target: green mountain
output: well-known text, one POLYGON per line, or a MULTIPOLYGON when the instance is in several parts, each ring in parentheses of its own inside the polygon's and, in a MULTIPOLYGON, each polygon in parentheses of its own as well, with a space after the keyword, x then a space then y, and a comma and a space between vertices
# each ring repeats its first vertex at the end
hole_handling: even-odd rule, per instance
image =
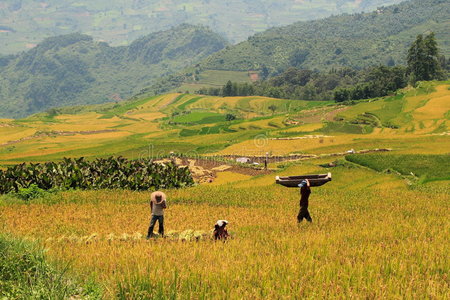
POLYGON ((173 29, 151 34, 137 40, 128 46, 112 47, 105 43, 94 41, 92 37, 80 34, 70 34, 47 39, 36 47, 17 56, 11 56, 0 59, 0 117, 21 117, 56 106, 101 103, 114 100, 119 101, 123 98, 137 93, 144 87, 150 85, 158 78, 178 71, 225 47, 227 42, 221 37, 203 26, 181 25, 173 29))
POLYGON ((320 20, 305 22, 298 22, 285 27, 273 28, 248 38, 248 40, 214 54, 201 63, 201 70, 249 71, 253 70, 276 74, 290 66, 321 70, 328 70, 345 66, 357 68, 381 64, 404 64, 408 47, 419 33, 434 31, 443 54, 450 56, 450 37, 448 33, 450 26, 450 0, 412 0, 397 5, 381 8, 370 13, 345 14, 320 20))
POLYGON ((76 32, 82 32, 90 35, 97 39, 101 39, 113 45, 127 45, 137 38, 150 32, 165 30, 183 23, 198 24, 205 25, 222 34, 232 41, 237 42, 245 40, 248 36, 275 26, 287 25, 297 21, 323 18, 333 14, 350 13, 372 10, 380 6, 398 3, 403 0, 251 0, 238 1, 234 0, 215 1, 207 0, 154 0, 150 1, 138 0, 129 1, 111 0, 45 0, 40 1, 32 0, 5 0, 0 2, 0 54, 8 54, 22 51, 39 43, 46 37, 66 34, 76 32))

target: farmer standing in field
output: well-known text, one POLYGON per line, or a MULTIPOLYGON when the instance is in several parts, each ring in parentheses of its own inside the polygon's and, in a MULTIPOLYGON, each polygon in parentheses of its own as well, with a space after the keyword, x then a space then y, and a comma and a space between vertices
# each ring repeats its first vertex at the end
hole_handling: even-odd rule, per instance
POLYGON ((150 206, 151 210, 151 218, 150 225, 148 231, 147 239, 153 237, 153 232, 156 221, 160 222, 159 223, 159 227, 158 232, 161 236, 164 236, 164 211, 167 207, 166 200, 166 196, 163 192, 157 191, 151 194, 150 206))
POLYGON ((312 219, 308 210, 308 204, 310 193, 311 195, 310 183, 308 179, 306 179, 301 182, 298 186, 300 187, 300 193, 301 197, 300 202, 300 210, 297 219, 299 223, 305 218, 308 222, 312 222, 312 219))

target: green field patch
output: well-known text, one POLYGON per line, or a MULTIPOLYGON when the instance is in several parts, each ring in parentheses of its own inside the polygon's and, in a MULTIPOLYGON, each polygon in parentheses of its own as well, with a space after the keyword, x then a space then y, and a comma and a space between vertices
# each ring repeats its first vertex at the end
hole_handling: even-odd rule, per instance
POLYGON ((203 98, 204 97, 195 97, 191 99, 190 99, 177 107, 178 109, 183 111, 184 110, 185 110, 187 106, 192 104, 203 98))
POLYGON ((353 124, 345 122, 328 122, 322 129, 318 130, 318 132, 327 133, 325 134, 338 133, 359 134, 364 134, 371 133, 374 129, 370 126, 365 125, 353 124))
POLYGON ((153 97, 140 99, 140 100, 127 101, 119 104, 116 104, 111 110, 104 112, 102 117, 99 118, 102 119, 110 119, 117 115, 122 115, 129 111, 133 109, 135 109, 139 106, 143 105, 148 102, 155 99, 156 98, 160 96, 155 96, 153 97))
POLYGON ((182 137, 186 137, 195 136, 199 134, 200 130, 188 129, 182 129, 179 134, 182 137))
POLYGON ((177 103, 181 100, 186 96, 188 95, 186 94, 180 94, 182 95, 178 95, 173 101, 172 100, 170 104, 173 105, 171 104, 175 104, 177 103))
POLYGON ((211 126, 209 127, 207 126, 200 129, 182 129, 179 134, 182 137, 187 137, 199 135, 219 134, 220 133, 232 133, 237 131, 232 129, 231 129, 226 125, 217 125, 215 126, 211 126))
POLYGON ((205 124, 221 122, 225 121, 225 115, 220 114, 211 112, 192 112, 192 113, 176 116, 172 121, 176 123, 195 124, 205 124))
POLYGON ((372 125, 381 125, 385 127, 392 127, 396 128, 409 122, 412 120, 412 116, 408 113, 404 113, 403 109, 406 103, 405 95, 400 94, 395 96, 386 98, 382 100, 374 100, 366 101, 357 104, 346 111, 338 114, 338 116, 353 122, 366 121, 372 123, 372 125), (367 118, 373 119, 371 121, 367 118))
POLYGON ((347 160, 370 168, 380 172, 388 170, 393 170, 403 175, 414 175, 421 178, 422 183, 441 180, 450 180, 450 172, 449 168, 450 164, 450 155, 436 155, 414 154, 406 154, 402 155, 392 154, 366 154, 364 155, 350 155, 346 156, 347 160))

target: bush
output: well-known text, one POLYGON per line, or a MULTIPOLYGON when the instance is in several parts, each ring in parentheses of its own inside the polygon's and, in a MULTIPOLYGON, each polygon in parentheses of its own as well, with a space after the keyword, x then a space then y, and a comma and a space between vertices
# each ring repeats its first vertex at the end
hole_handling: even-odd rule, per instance
POLYGON ((46 193, 43 189, 39 188, 36 184, 32 184, 27 188, 19 188, 18 192, 16 194, 17 197, 22 200, 26 200, 26 201, 38 198, 42 198, 46 193))

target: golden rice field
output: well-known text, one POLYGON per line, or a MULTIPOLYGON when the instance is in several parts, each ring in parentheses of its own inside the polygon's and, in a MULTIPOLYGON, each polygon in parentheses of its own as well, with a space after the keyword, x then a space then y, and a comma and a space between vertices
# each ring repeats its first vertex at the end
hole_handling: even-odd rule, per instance
POLYGON ((41 244, 47 249, 48 259, 56 264, 69 267, 69 274, 86 281, 94 280, 103 289, 103 299, 296 299, 300 298, 355 299, 450 299, 449 255, 450 235, 450 183, 444 180, 421 185, 409 177, 377 172, 349 164, 329 169, 318 166, 339 159, 342 155, 325 157, 352 150, 391 148, 395 154, 450 154, 449 128, 450 83, 429 83, 416 89, 405 90, 405 94, 363 102, 343 108, 332 103, 274 99, 262 97, 238 97, 224 98, 174 93, 115 104, 73 108, 54 115, 44 113, 21 120, 0 120, 0 165, 34 161, 58 160, 64 157, 124 155, 131 158, 165 155, 172 151, 193 155, 200 153, 208 155, 286 155, 295 153, 324 154, 324 158, 293 162, 269 163, 272 173, 253 176, 240 174, 229 169, 218 171, 213 182, 185 189, 166 191, 170 207, 166 212, 166 232, 170 236, 147 241, 145 237, 149 221, 149 192, 115 191, 68 191, 55 193, 29 202, 20 201, 9 195, 0 196, 0 231, 41 244), (275 185, 273 176, 322 173, 333 172, 333 181, 322 187, 313 189, 309 207, 314 223, 296 225, 299 191, 275 185), (225 243, 212 241, 209 236, 217 219, 227 219, 233 239, 225 243), (367 113, 383 126, 371 128, 354 122, 367 113), (237 121, 224 121, 226 113, 236 114, 237 121), (277 105, 275 113, 268 109, 269 105, 277 105))
MULTIPOLYGON (((39 241, 47 248, 50 259, 59 262, 70 262, 71 272, 87 280, 92 278, 102 286, 105 299, 115 298, 134 299, 169 298, 194 299, 251 299, 334 298, 445 299, 450 297, 450 262, 448 254, 450 228, 448 195, 450 191, 448 183, 424 187, 408 188, 404 180, 394 175, 383 175, 361 168, 357 169, 333 168, 333 181, 323 187, 314 189, 309 204, 314 223, 297 225, 295 219, 298 209, 298 191, 274 185, 273 174, 252 178, 245 177, 238 178, 229 172, 224 174, 230 181, 223 180, 216 185, 204 185, 182 190, 167 191, 169 204, 166 214, 166 232, 182 232, 188 230, 208 233, 217 219, 227 219, 233 239, 225 243, 210 240, 168 239, 144 240, 149 218, 148 193, 123 191, 64 192, 29 204, 18 202, 2 203, 1 215, 3 230, 25 238, 39 241)), ((294 165, 276 174, 292 174, 324 171, 313 162, 294 165)))
POLYGON ((229 97, 225 98, 174 93, 115 104, 64 109, 56 115, 40 114, 21 120, 0 120, 0 165, 29 161, 42 161, 60 159, 65 156, 82 156, 91 157, 113 155, 124 155, 132 158, 141 157, 152 146, 152 153, 166 154, 171 151, 221 155, 226 154, 253 155, 269 152, 275 155, 294 153, 332 154, 354 149, 358 150, 380 148, 389 148, 404 153, 448 153, 449 143, 448 135, 450 84, 446 83, 429 83, 417 89, 406 90, 404 97, 387 98, 346 107, 336 106, 327 102, 274 99, 262 97, 229 97), (359 125, 352 125, 352 120, 365 113, 374 114, 378 120, 387 126, 360 129, 359 125), (238 119, 232 122, 221 121, 216 118, 227 113, 235 114, 238 119), (305 135, 328 136, 307 139, 273 140, 279 137, 304 137, 305 135), (186 114, 184 123, 177 123, 175 114, 186 114), (197 119, 201 113, 211 113, 212 118, 197 119), (346 119, 347 123, 332 123, 334 117, 346 119), (274 113, 267 108, 274 104, 277 108, 274 113), (389 124, 397 125, 396 129, 389 128, 389 124))

